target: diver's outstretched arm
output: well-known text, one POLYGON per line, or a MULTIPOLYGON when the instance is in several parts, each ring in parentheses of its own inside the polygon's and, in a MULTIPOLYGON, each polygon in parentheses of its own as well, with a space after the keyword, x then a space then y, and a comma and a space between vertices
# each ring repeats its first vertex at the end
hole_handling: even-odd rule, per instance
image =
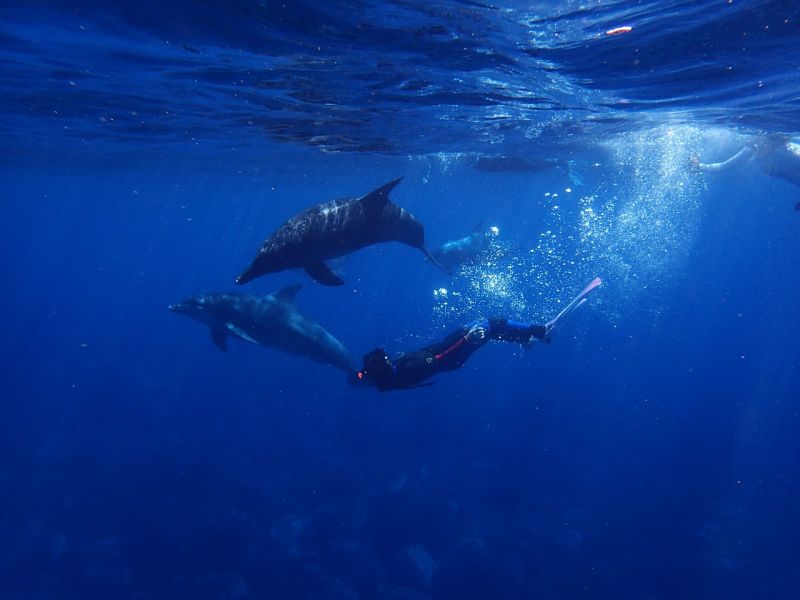
POLYGON ((715 163, 701 163, 697 157, 693 157, 690 159, 693 165, 700 170, 705 171, 721 171, 726 170, 751 158, 753 154, 753 152, 750 146, 745 146, 734 155, 724 161, 715 163))
POLYGON ((531 342, 535 339, 546 341, 547 333, 545 325, 540 325, 508 319, 504 317, 495 317, 488 320, 488 328, 485 335, 492 339, 516 343, 520 344, 526 348, 530 348, 531 342))

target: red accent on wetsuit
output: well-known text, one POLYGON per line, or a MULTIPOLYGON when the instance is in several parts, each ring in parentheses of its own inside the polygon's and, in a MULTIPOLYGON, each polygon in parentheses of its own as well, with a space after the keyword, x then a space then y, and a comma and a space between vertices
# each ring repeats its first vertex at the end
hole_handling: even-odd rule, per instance
POLYGON ((459 338, 455 343, 441 353, 434 356, 434 360, 440 360, 448 355, 465 343, 469 341, 467 336, 462 336, 464 337, 459 338))

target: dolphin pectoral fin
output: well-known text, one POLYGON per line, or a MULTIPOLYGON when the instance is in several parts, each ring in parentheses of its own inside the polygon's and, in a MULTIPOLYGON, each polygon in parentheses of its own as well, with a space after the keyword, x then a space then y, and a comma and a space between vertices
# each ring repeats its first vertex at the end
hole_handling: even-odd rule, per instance
POLYGON ((281 302, 290 303, 294 303, 294 298, 298 291, 302 288, 302 284, 295 284, 286 287, 270 295, 281 302))
POLYGON ((324 262, 320 261, 306 266, 305 269, 308 274, 316 281, 323 285, 330 286, 339 286, 344 284, 345 282, 331 271, 329 267, 324 262))
POLYGON ((228 352, 227 343, 227 333, 225 329, 218 327, 212 327, 210 330, 213 344, 219 349, 224 352, 228 352))
POLYGON ((231 333, 244 340, 254 344, 258 344, 258 342, 254 339, 242 329, 232 324, 228 323, 225 328, 231 333))
POLYGON ((360 200, 364 205, 368 212, 382 208, 389 200, 389 194, 392 189, 402 181, 402 177, 401 177, 391 181, 362 197, 360 200))
POLYGON ((430 261, 434 264, 445 273, 448 275, 452 275, 452 273, 441 264, 427 249, 424 244, 419 246, 420 249, 430 261))

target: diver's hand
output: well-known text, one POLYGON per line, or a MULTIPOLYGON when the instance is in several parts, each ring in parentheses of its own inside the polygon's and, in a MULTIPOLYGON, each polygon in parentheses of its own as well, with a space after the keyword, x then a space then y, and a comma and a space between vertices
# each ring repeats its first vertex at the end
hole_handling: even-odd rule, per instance
POLYGON ((475 342, 482 341, 486 335, 486 331, 484 327, 480 325, 474 325, 465 336, 469 342, 475 342))

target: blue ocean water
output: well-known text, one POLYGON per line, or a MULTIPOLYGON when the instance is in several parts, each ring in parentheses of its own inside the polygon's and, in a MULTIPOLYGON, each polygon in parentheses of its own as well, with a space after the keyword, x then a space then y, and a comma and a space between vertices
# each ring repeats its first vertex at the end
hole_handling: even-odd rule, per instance
POLYGON ((0 425, 0 599, 161 599, 792 598, 800 585, 798 533, 800 529, 800 313, 799 188, 751 160, 724 172, 700 172, 691 160, 721 161, 765 134, 800 135, 800 5, 788 0, 445 2, 182 0, 119 2, 43 0, 3 4, 0 13, 0 102, 2 406, 0 425), (456 372, 439 374, 431 387, 385 393, 349 386, 342 372, 304 358, 230 339, 227 354, 214 347, 207 328, 166 309, 186 297, 209 292, 264 294, 301 282, 296 305, 360 356, 380 345, 394 355, 423 346, 474 318, 498 314, 538 322, 549 320, 594 275, 605 282, 546 345, 487 344, 456 372), (391 197, 423 222, 429 247, 493 225, 500 233, 482 257, 445 276, 414 249, 396 243, 373 246, 330 263, 347 285, 324 288, 299 270, 267 275, 239 288, 233 283, 268 234, 301 209, 332 198, 360 196, 397 177, 404 178, 391 197))

